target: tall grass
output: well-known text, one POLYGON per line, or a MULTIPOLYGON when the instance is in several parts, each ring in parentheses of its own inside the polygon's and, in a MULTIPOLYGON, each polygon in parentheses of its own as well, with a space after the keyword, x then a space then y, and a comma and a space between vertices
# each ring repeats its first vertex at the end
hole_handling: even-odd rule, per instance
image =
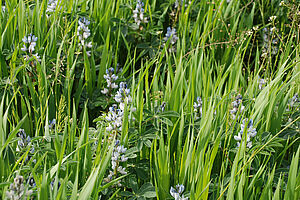
POLYGON ((144 0, 144 8, 148 23, 136 24, 132 14, 138 2, 125 0, 112 1, 94 0, 89 1, 75 0, 59 0, 53 13, 47 10, 49 2, 45 0, 0 0, 5 7, 0 16, 0 193, 1 199, 6 199, 16 176, 23 175, 25 190, 32 190, 31 199, 173 199, 169 189, 179 184, 184 185, 184 196, 193 199, 299 199, 300 193, 299 152, 299 100, 291 100, 300 92, 299 35, 299 4, 295 1, 287 1, 280 7, 280 1, 228 1, 223 0, 209 1, 178 1, 144 0), (114 96, 118 89, 110 90, 112 97, 101 92, 107 85, 104 75, 111 66, 118 76, 117 85, 122 81, 127 82, 132 100, 125 103, 121 130, 117 130, 111 135, 106 117, 110 111, 109 107, 117 103, 114 96), (126 148, 126 162, 117 164, 126 169, 126 174, 117 174, 117 170, 113 170, 113 178, 108 180, 118 142, 126 148), (91 34, 87 40, 92 41, 91 54, 88 47, 78 47, 81 40, 77 31, 83 16, 90 21, 89 27, 91 34), (22 39, 31 33, 38 37, 34 51, 41 57, 33 56, 28 60, 24 59, 25 52, 21 50, 24 43, 22 39), (240 130, 244 119, 252 119, 257 135, 251 139, 252 147, 247 146, 250 132, 240 130), (175 27, 178 39, 175 44, 164 38, 168 27, 175 27), (31 138, 31 143, 20 150, 20 128, 31 138), (243 97, 234 118, 232 113, 233 103, 239 93, 243 97), (193 108, 198 96, 202 98, 201 115, 193 108), (267 45, 263 43, 266 33, 276 26, 267 45), (241 132, 240 146, 234 138, 241 132), (28 184, 33 177, 35 185, 28 184), (270 16, 277 16, 276 20, 270 20, 270 16), (262 78, 266 82, 260 85, 262 78))

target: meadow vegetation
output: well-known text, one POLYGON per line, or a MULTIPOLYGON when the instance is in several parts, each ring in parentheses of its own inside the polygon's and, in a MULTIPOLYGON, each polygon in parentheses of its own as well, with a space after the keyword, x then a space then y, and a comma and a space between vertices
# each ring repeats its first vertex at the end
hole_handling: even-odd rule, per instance
POLYGON ((162 200, 243 199, 273 199, 298 200, 300 196, 300 108, 300 0, 294 0, 190 0, 0 0, 1 7, 0 16, 0 199, 81 199, 122 199, 135 200, 158 199, 162 200))

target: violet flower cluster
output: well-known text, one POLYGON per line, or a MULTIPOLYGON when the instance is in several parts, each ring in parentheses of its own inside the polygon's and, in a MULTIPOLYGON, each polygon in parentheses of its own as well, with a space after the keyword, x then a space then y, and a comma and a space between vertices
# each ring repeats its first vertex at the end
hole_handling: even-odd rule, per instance
POLYGON ((235 99, 232 103, 232 107, 233 107, 230 111, 231 114, 233 119, 235 119, 237 114, 240 108, 240 111, 243 111, 245 108, 242 103, 242 96, 239 94, 238 94, 235 99))
POLYGON ((243 120, 241 125, 241 129, 237 136, 234 136, 234 138, 237 142, 237 147, 239 147, 241 142, 243 133, 246 132, 247 134, 247 141, 246 139, 247 145, 246 143, 247 148, 251 148, 252 147, 252 143, 251 138, 255 137, 257 133, 256 128, 253 127, 253 121, 251 118, 248 123, 248 119, 247 118, 243 120), (247 128, 245 130, 245 128, 247 124, 247 128))
POLYGON ((118 76, 113 72, 115 71, 114 68, 110 68, 106 70, 106 75, 105 73, 104 77, 107 83, 107 88, 103 88, 105 89, 101 90, 101 94, 102 93, 106 95, 109 95, 110 96, 113 89, 114 89, 118 88, 118 84, 117 86, 116 82, 118 78, 118 76))
POLYGON ((55 12, 56 8, 58 4, 58 0, 49 0, 48 3, 46 11, 46 13, 51 13, 55 12))
POLYGON ((15 179, 14 177, 14 182, 10 184, 9 190, 7 191, 6 192, 6 196, 8 199, 15 200, 27 199, 32 194, 32 190, 30 190, 26 191, 25 188, 24 184, 24 180, 23 176, 17 175, 15 179))
POLYGON ((180 185, 178 183, 174 189, 171 185, 170 192, 171 196, 176 200, 188 200, 188 197, 183 197, 185 196, 181 193, 183 193, 185 188, 184 185, 180 185))
POLYGON ((109 122, 108 126, 106 127, 106 131, 110 132, 113 131, 120 131, 122 130, 123 116, 123 110, 120 109, 116 106, 118 105, 114 105, 109 108, 109 112, 107 114, 105 118, 107 122, 109 122))
POLYGON ((135 22, 139 27, 141 23, 148 23, 147 17, 144 16, 144 3, 142 1, 138 0, 136 6, 135 10, 133 10, 133 17, 135 21, 135 22))
POLYGON ((170 51, 168 52, 175 52, 176 50, 176 49, 175 45, 178 39, 177 35, 176 30, 175 28, 168 27, 167 29, 167 33, 166 33, 164 38, 162 39, 164 39, 164 43, 163 45, 164 47, 166 43, 169 39, 170 40, 170 44, 168 45, 170 45, 168 50, 170 51))
POLYGON ((26 52, 26 55, 24 55, 24 59, 27 61, 32 57, 30 56, 34 56, 37 60, 37 61, 41 62, 40 57, 37 52, 34 54, 35 49, 36 45, 36 43, 38 39, 35 35, 31 34, 27 35, 29 36, 24 36, 23 40, 22 38, 23 43, 24 43, 22 48, 20 49, 25 52, 26 52))
MULTIPOLYGON (((181 7, 182 4, 183 6, 184 0, 181 0, 181 4, 178 0, 176 0, 174 6, 176 8, 181 7)), ((190 3, 191 5, 191 1, 186 0, 187 3, 188 1, 188 4, 185 3, 185 7, 187 7, 190 3)))
POLYGON ((196 114, 196 117, 194 118, 198 119, 202 117, 202 101, 201 97, 197 97, 197 101, 196 102, 195 101, 193 105, 195 114, 196 114))
MULTIPOLYGON (((17 137, 19 137, 20 138, 17 143, 17 146, 16 151, 21 152, 22 150, 27 148, 28 146, 30 149, 29 153, 32 154, 33 154, 35 150, 34 149, 33 145, 32 145, 30 136, 27 136, 24 130, 25 129, 20 129, 18 133, 17 132, 17 137)), ((26 161, 30 160, 31 156, 31 155, 28 154, 28 155, 25 160, 26 161)))
MULTIPOLYGON (((129 158, 125 156, 125 154, 127 150, 123 145, 120 145, 120 141, 118 140, 117 139, 115 145, 113 148, 112 156, 111 158, 112 170, 109 171, 109 174, 107 178, 105 178, 105 181, 108 182, 112 181, 114 177, 116 177, 119 175, 117 174, 125 175, 127 174, 126 169, 126 168, 121 166, 121 163, 126 162, 128 159, 129 158)), ((119 188, 121 185, 120 180, 118 183, 119 188)))
MULTIPOLYGON (((132 101, 132 98, 130 94, 130 90, 125 82, 121 82, 119 85, 119 89, 114 97, 114 99, 118 104, 113 105, 109 108, 109 112, 105 115, 105 119, 108 123, 108 126, 106 127, 106 131, 111 133, 110 134, 110 138, 108 139, 112 140, 115 135, 117 135, 118 131, 122 131, 123 117, 125 108, 125 104, 129 105, 132 101)), ((132 109, 133 112, 136 109, 132 109)))
POLYGON ((163 112, 165 111, 166 103, 167 102, 162 102, 162 104, 160 106, 160 111, 163 112))
MULTIPOLYGON (((51 182, 50 184, 51 188, 52 191, 54 188, 55 181, 55 177, 51 182)), ((60 188, 61 184, 60 180, 59 182, 58 180, 57 189, 58 190, 60 188)))
POLYGON ((54 120, 49 120, 49 125, 48 125, 50 130, 55 130, 56 120, 57 119, 52 119, 54 120))
MULTIPOLYGON (((91 35, 90 30, 88 26, 90 23, 87 19, 83 17, 84 18, 79 19, 78 23, 77 34, 79 41, 79 46, 81 51, 83 47, 88 48, 92 48, 92 42, 87 42, 88 39, 90 35, 91 35)), ((86 52, 89 57, 91 55, 91 51, 89 49, 89 51, 87 50, 86 52)))
POLYGON ((264 28, 263 31, 263 41, 262 54, 261 56, 265 58, 269 55, 276 55, 278 52, 278 47, 277 47, 279 40, 275 33, 278 30, 274 27, 272 28, 264 28))
POLYGON ((300 107, 300 102, 299 95, 296 93, 290 100, 289 98, 288 106, 286 110, 286 111, 290 111, 294 108, 296 108, 298 111, 300 107))
POLYGON ((258 83, 259 85, 258 84, 259 90, 265 89, 264 88, 266 84, 267 83, 265 79, 259 77, 258 83))
POLYGON ((130 90, 127 85, 127 83, 123 82, 121 82, 119 86, 119 89, 116 94, 114 100, 115 98, 115 101, 119 103, 119 108, 123 111, 124 111, 125 105, 125 103, 128 104, 132 102, 132 98, 130 94, 130 90))

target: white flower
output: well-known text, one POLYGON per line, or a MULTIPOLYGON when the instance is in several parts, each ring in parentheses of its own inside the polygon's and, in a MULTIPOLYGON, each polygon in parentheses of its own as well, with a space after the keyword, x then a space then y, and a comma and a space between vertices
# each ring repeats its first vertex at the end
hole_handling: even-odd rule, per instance
POLYGON ((270 27, 270 30, 272 33, 276 31, 278 29, 276 27, 272 27, 271 29, 270 27))
POLYGON ((110 123, 108 127, 106 127, 106 131, 110 132, 111 130, 112 132, 113 128, 111 125, 110 123))
POLYGON ((27 46, 26 48, 25 43, 21 49, 23 51, 27 51, 27 46))
POLYGON ((282 1, 279 3, 279 6, 283 6, 285 3, 286 2, 282 1))
POLYGON ((117 91, 117 95, 116 93, 115 98, 116 102, 121 102, 122 101, 122 97, 123 97, 120 91, 117 91))
POLYGON ((253 29, 254 31, 258 31, 259 30, 259 26, 254 26, 253 29))
POLYGON ((106 88, 105 87, 102 91, 101 89, 101 93, 106 94, 107 94, 109 90, 106 88))
POLYGON ((120 165, 117 169, 117 171, 121 173, 122 175, 126 175, 128 173, 124 170, 127 170, 121 166, 120 165))
POLYGON ((270 22, 272 22, 276 20, 277 16, 271 16, 269 19, 270 22))
POLYGON ((118 85, 114 82, 117 81, 118 77, 115 73, 114 75, 114 68, 110 68, 106 70, 106 75, 105 73, 104 77, 107 83, 107 88, 104 88, 101 92, 104 94, 108 94, 109 96, 112 95, 107 93, 113 89, 119 88, 118 87, 118 85))
POLYGON ((129 159, 128 158, 124 156, 126 155, 122 155, 121 158, 121 162, 125 162, 129 159))
POLYGON ((23 176, 17 175, 15 179, 14 177, 14 182, 12 183, 11 184, 9 188, 10 190, 6 191, 6 195, 8 199, 16 200, 21 199, 27 199, 32 194, 32 190, 25 191, 24 183, 23 185, 24 180, 23 176))
POLYGON ((241 141, 242 137, 241 133, 239 132, 237 136, 234 136, 234 139, 237 141, 241 141))

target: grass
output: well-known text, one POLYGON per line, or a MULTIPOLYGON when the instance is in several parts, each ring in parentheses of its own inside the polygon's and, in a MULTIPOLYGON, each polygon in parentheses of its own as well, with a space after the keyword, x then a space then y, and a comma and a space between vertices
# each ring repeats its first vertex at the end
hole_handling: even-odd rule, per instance
POLYGON ((133 17, 138 1, 64 0, 54 1, 54 7, 46 0, 0 0, 0 4, 4 6, 0 14, 0 199, 12 199, 12 195, 24 190, 24 194, 13 199, 175 199, 170 189, 182 184, 185 190, 178 194, 191 199, 299 199, 300 193, 299 150, 300 100, 297 95, 300 91, 299 36, 299 1, 295 0, 281 2, 277 0, 240 1, 179 1, 143 0, 144 15, 148 22, 139 24, 133 17), (37 38, 34 50, 22 50, 24 43, 23 38, 33 33, 37 38), (114 74, 119 77, 114 81, 118 88, 108 84, 106 77, 114 74), (166 37, 168 27, 177 28, 170 38, 166 37), (82 28, 89 35, 82 41, 82 28), (121 82, 128 84, 123 91, 121 82), (88 19, 90 23, 86 23, 82 18, 88 19), (255 136, 251 136, 254 127, 255 136))

